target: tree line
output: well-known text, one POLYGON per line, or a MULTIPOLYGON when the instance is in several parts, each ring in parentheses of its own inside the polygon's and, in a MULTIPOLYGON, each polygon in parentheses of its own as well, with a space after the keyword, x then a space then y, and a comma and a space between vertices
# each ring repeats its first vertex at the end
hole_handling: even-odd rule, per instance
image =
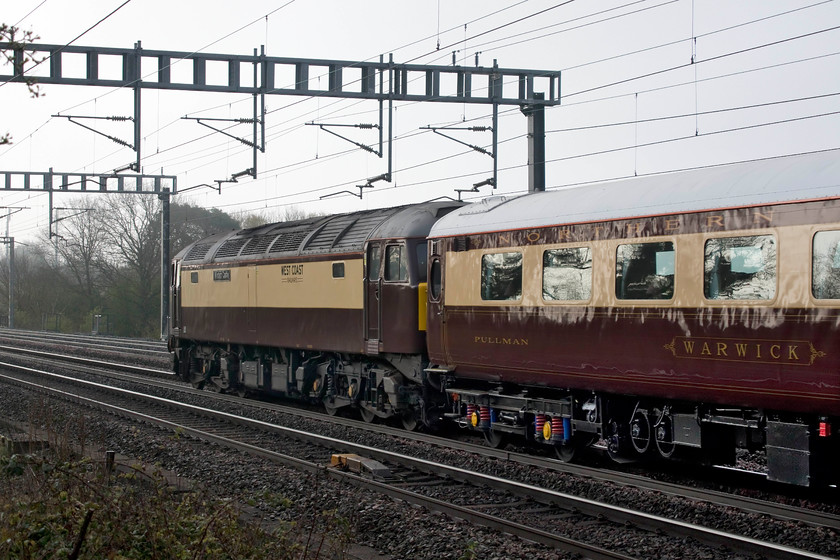
MULTIPOLYGON (((117 194, 97 197, 92 205, 89 198, 76 200, 53 219, 52 234, 42 232, 35 241, 16 242, 14 257, 14 324, 15 328, 69 332, 96 332, 118 336, 156 338, 160 335, 161 212, 158 198, 146 195, 117 194)), ((174 255, 191 243, 215 233, 260 225, 272 221, 268 216, 250 215, 238 219, 222 211, 173 202, 170 206, 170 254, 174 255)), ((0 321, 7 326, 10 265, 8 252, 3 252, 0 261, 0 321)))

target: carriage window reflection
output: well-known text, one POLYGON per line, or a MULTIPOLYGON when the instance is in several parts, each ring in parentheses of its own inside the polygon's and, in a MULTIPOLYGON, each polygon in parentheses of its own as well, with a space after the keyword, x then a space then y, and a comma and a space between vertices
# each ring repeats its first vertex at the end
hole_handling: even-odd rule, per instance
POLYGON ((704 294, 707 299, 720 300, 765 300, 774 298, 776 291, 776 249, 774 237, 769 235, 708 239, 705 245, 704 274, 704 294))
POLYGON ((482 257, 481 268, 481 296, 483 300, 516 300, 522 297, 522 254, 518 252, 503 253, 487 254, 482 257))
POLYGON ((591 249, 586 247, 549 250, 543 252, 543 296, 544 300, 575 301, 588 300, 591 294, 592 278, 592 262, 591 249))
POLYGON ((812 286, 813 296, 818 299, 840 299, 840 231, 823 231, 816 233, 813 239, 812 286))
POLYGON ((616 297, 620 299, 658 300, 672 299, 674 292, 675 255, 672 242, 658 242, 621 245, 617 248, 616 257, 616 297))

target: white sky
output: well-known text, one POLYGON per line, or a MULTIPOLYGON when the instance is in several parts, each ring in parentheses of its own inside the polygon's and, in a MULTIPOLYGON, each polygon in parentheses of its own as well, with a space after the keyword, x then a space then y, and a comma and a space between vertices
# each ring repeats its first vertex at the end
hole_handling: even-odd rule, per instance
MULTIPOLYGON (((840 147, 840 5, 837 0, 659 0, 586 2, 434 0, 388 1, 295 0, 242 2, 133 0, 74 43, 79 46, 131 48, 139 40, 144 49, 250 55, 263 44, 267 55, 364 61, 393 53, 395 62, 451 65, 453 49, 460 64, 473 66, 478 51, 480 65, 562 71, 562 106, 546 109, 546 182, 549 187, 840 147)), ((394 120, 394 183, 379 182, 360 199, 352 196, 318 197, 348 189, 386 171, 388 163, 304 122, 351 124, 376 123, 377 102, 267 95, 267 152, 258 156, 258 178, 223 185, 221 194, 206 188, 187 191, 175 200, 233 212, 265 212, 280 217, 288 205, 305 211, 329 213, 402 204, 446 196, 492 176, 492 159, 419 127, 457 124, 490 126, 490 106, 435 103, 397 103, 394 120)), ((53 115, 132 116, 133 92, 86 86, 42 86, 43 97, 31 100, 23 84, 0 84, 0 133, 11 133, 14 145, 0 147, 0 171, 108 172, 136 160, 132 151, 53 115)), ((146 90, 142 94, 143 172, 177 175, 179 190, 225 178, 251 166, 251 149, 181 117, 186 115, 221 118, 251 118, 251 96, 146 90)), ((19 0, 0 7, 0 21, 37 33, 44 44, 66 44, 116 8, 125 0, 19 0)), ((482 187, 480 196, 527 192, 527 119, 517 108, 501 107, 499 125, 499 188, 482 187)), ((11 217, 9 234, 24 240, 47 228, 46 195, 0 191, 0 206, 32 207, 11 217)), ((109 134, 133 141, 132 124, 84 121, 109 134)), ((374 146, 376 133, 345 128, 337 132, 374 146)), ((461 140, 490 148, 490 133, 457 133, 461 140)), ((55 206, 68 206, 80 195, 63 193, 54 198, 55 206)), ((173 77, 192 68, 183 62, 172 69, 173 77)), ((66 58, 65 73, 73 73, 73 60, 66 58)), ((248 138, 250 124, 236 130, 248 138)))

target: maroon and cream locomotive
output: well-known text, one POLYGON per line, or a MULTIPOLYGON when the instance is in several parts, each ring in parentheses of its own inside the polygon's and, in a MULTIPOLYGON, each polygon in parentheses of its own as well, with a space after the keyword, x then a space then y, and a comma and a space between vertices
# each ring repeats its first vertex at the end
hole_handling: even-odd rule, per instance
POLYGON ((580 448, 602 439, 613 458, 692 457, 710 464, 734 464, 738 448, 765 450, 769 479, 801 486, 840 483, 840 230, 840 155, 836 151, 659 175, 514 197, 494 197, 475 204, 429 203, 272 225, 213 237, 190 246, 174 259, 172 338, 178 373, 196 383, 229 390, 263 390, 322 401, 330 413, 342 407, 355 407, 365 419, 396 417, 409 428, 447 418, 483 434, 492 446, 512 437, 553 448, 566 461, 580 448))

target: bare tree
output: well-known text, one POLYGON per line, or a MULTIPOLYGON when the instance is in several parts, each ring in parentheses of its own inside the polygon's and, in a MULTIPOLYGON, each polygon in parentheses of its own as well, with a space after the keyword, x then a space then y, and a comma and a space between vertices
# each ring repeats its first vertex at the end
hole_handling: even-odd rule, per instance
POLYGON ((83 301, 83 306, 86 313, 91 312, 101 304, 101 295, 103 280, 101 269, 105 250, 108 243, 104 218, 106 214, 105 204, 100 200, 85 208, 86 200, 80 198, 71 202, 71 207, 78 208, 61 221, 61 234, 49 242, 53 243, 54 267, 62 269, 63 274, 67 276, 73 289, 83 301))
MULTIPOLYGON (((58 289, 64 281, 64 277, 57 275, 54 268, 49 262, 49 248, 43 245, 37 246, 27 246, 17 245, 15 253, 15 323, 18 328, 42 329, 58 322, 57 317, 65 313, 69 305, 66 290, 58 289)), ((0 259, 0 301, 8 302, 9 268, 6 257, 0 259)))
POLYGON ((119 334, 154 336, 159 318, 160 284, 160 255, 158 218, 159 204, 157 197, 126 195, 107 196, 102 219, 107 244, 103 249, 102 269, 110 285, 110 308, 121 316, 121 320, 114 323, 119 334))

